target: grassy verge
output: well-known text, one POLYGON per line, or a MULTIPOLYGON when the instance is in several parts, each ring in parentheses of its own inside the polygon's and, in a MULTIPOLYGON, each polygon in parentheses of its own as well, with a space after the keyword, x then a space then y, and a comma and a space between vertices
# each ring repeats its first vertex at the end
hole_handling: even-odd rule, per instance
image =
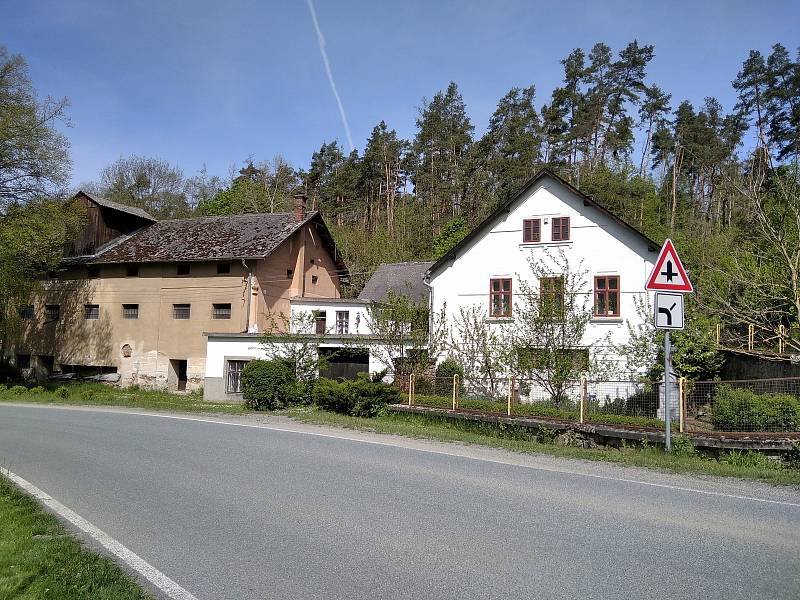
POLYGON ((35 500, 20 491, 4 477, 0 475, 0 599, 31 599, 50 598, 62 600, 92 599, 103 600, 152 599, 112 561, 82 548, 79 542, 68 534, 56 519, 42 510, 35 500))
POLYGON ((83 405, 100 406, 113 406, 152 410, 187 412, 196 412, 242 413, 248 411, 243 405, 228 403, 212 403, 203 401, 201 393, 177 394, 160 391, 154 391, 131 388, 120 389, 98 383, 83 383, 49 384, 44 387, 36 387, 28 389, 17 387, 0 387, 0 402, 27 402, 47 404, 83 405))
POLYGON ((420 415, 391 413, 371 419, 353 417, 331 413, 312 408, 294 408, 280 412, 299 421, 419 438, 484 445, 524 453, 541 453, 560 457, 595 460, 664 471, 752 479, 780 485, 800 485, 800 470, 788 468, 761 455, 737 453, 723 460, 708 458, 695 454, 682 443, 682 453, 666 454, 661 449, 651 446, 630 446, 619 450, 606 448, 590 449, 556 446, 551 435, 538 436, 522 427, 448 420, 420 415))

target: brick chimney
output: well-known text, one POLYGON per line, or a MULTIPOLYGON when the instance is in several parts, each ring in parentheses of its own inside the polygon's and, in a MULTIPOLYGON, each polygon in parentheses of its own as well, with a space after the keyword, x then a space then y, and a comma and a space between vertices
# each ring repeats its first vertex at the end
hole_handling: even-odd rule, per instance
POLYGON ((306 212, 307 196, 303 193, 297 193, 293 195, 294 205, 294 213, 295 221, 299 223, 304 220, 306 216, 306 212))

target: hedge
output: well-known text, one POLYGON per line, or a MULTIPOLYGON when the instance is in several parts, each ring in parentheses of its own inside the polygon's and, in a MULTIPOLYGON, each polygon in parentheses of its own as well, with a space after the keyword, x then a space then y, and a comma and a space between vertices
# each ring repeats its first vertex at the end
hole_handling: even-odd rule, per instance
POLYGON ((711 415, 714 428, 721 431, 800 431, 800 399, 789 394, 774 393, 770 394, 759 394, 747 389, 739 389, 724 385, 718 389, 712 405, 711 415))
POLYGON ((242 374, 242 386, 244 403, 250 408, 258 410, 269 410, 281 408, 287 404, 287 392, 290 386, 295 383, 295 375, 291 368, 284 362, 275 360, 268 361, 262 360, 254 360, 247 363, 242 374))
POLYGON ((373 417, 383 413, 387 404, 401 402, 401 392, 393 386, 370 380, 367 374, 359 374, 358 379, 338 382, 323 378, 318 381, 313 391, 314 401, 316 405, 323 409, 342 414, 360 417, 373 417))

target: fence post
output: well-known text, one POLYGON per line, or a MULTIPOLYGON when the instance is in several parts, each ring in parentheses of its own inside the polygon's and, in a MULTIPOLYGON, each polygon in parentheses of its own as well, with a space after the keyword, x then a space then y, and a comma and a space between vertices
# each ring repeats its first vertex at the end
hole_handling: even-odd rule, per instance
POLYGON ((413 373, 409 373, 408 394, 408 404, 410 408, 413 404, 413 381, 414 377, 413 373))
POLYGON ((717 323, 716 326, 716 344, 719 348, 720 345, 721 333, 721 324, 717 323))
POLYGON ((507 415, 510 416, 512 415, 512 403, 514 391, 515 381, 515 377, 509 377, 509 387, 507 399, 507 415))
POLYGON ((453 378, 452 401, 452 407, 455 411, 457 407, 457 401, 458 379, 458 375, 454 373, 453 378))
POLYGON ((784 341, 785 333, 785 327, 782 323, 778 328, 778 353, 781 354, 784 352, 785 345, 784 341))
POLYGON ((685 377, 679 377, 679 429, 680 433, 684 433, 685 405, 685 377))
POLYGON ((579 422, 584 424, 585 418, 585 411, 587 396, 587 381, 586 377, 582 377, 580 384, 580 395, 579 418, 579 422))
POLYGON ((748 328, 748 350, 751 351, 753 350, 755 333, 754 335, 754 325, 749 323, 748 328))

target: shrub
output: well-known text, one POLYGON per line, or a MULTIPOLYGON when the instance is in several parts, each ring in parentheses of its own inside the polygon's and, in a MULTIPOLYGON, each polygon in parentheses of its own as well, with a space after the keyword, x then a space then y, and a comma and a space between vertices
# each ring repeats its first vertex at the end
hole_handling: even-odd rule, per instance
POLYGON ((790 468, 796 469, 800 469, 800 441, 793 443, 792 447, 787 451, 783 458, 786 465, 790 468))
POLYGON ((682 435, 677 435, 672 437, 671 454, 682 457, 692 457, 697 455, 698 451, 689 437, 682 435))
POLYGON ((68 388, 64 386, 59 386, 54 392, 55 397, 63 399, 66 399, 70 397, 70 394, 68 388))
POLYGON ((45 393, 45 388, 41 386, 37 386, 30 388, 28 391, 33 394, 38 394, 45 393))
POLYGON ((458 375, 461 380, 464 376, 464 368, 458 361, 452 358, 447 358, 438 365, 436 369, 436 378, 448 378, 452 379, 454 375, 458 375))
POLYGON ((350 414, 352 410, 354 402, 348 391, 344 382, 337 382, 329 379, 321 378, 314 388, 313 393, 314 403, 322 409, 342 414, 350 414))
POLYGON ((295 381, 284 387, 284 403, 287 405, 309 405, 313 403, 313 396, 315 383, 311 382, 301 382, 295 381))
POLYGON ((9 389, 9 393, 16 395, 19 395, 24 394, 28 392, 28 390, 25 386, 19 385, 15 385, 9 389))
POLYGON ((369 375, 365 374, 356 380, 337 382, 326 379, 320 379, 313 391, 314 400, 316 405, 323 409, 342 414, 346 414, 359 417, 374 417, 384 412, 387 404, 401 402, 401 392, 393 386, 370 380, 369 375))
POLYGON ((711 413, 714 429, 726 431, 796 431, 800 426, 800 400, 788 394, 759 394, 747 389, 736 389, 729 386, 720 386, 713 403, 711 413))
POLYGON ((258 410, 272 410, 284 406, 287 395, 287 386, 295 382, 295 374, 285 362, 274 360, 269 361, 259 360, 254 360, 247 363, 242 374, 243 398, 247 407, 258 410))

